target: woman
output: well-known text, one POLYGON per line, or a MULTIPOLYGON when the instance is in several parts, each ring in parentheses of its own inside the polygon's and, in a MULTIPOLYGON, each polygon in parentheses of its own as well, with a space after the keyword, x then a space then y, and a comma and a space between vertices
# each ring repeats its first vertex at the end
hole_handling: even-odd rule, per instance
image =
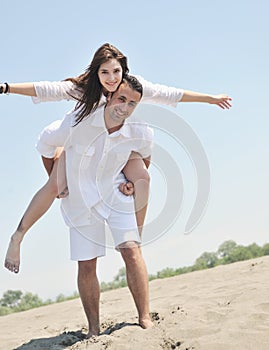
MULTIPOLYGON (((116 90, 125 74, 129 71, 126 57, 115 47, 106 43, 97 50, 89 66, 84 73, 75 78, 69 78, 63 81, 57 82, 24 83, 14 84, 0 84, 0 93, 12 93, 32 96, 34 102, 65 100, 73 99, 77 101, 75 108, 78 113, 76 124, 80 123, 88 114, 96 109, 100 103, 105 102, 105 97, 116 90)), ((49 208, 56 197, 63 197, 68 194, 65 177, 64 153, 60 149, 55 156, 53 166, 51 161, 43 159, 44 165, 49 175, 49 180, 35 195, 23 216, 17 229, 11 238, 5 261, 5 267, 15 273, 19 273, 20 255, 20 245, 24 236, 29 229, 49 208)), ((231 97, 224 95, 210 95, 149 83, 142 78, 138 77, 143 87, 143 100, 148 102, 174 105, 178 102, 203 102, 217 105, 224 109, 229 109, 231 97)), ((150 165, 145 164, 139 156, 132 153, 132 157, 123 170, 125 176, 134 186, 137 223, 141 234, 145 217, 149 187, 149 176, 146 168, 150 165)), ((125 194, 132 194, 132 186, 128 183, 120 187, 125 194)))

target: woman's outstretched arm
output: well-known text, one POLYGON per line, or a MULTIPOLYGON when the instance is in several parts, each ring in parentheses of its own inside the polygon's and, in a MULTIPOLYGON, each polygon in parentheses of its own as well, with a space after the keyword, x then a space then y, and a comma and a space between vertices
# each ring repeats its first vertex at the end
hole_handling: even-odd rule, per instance
POLYGON ((199 102, 204 103, 215 104, 224 109, 228 109, 232 106, 230 102, 232 99, 228 95, 224 94, 216 94, 218 95, 202 93, 189 90, 158 84, 152 83, 144 79, 143 77, 137 76, 138 80, 139 80, 143 87, 143 91, 142 102, 167 105, 176 106, 178 102, 199 102))
POLYGON ((3 91, 5 91, 7 92, 4 93, 21 94, 19 95, 31 96, 36 97, 37 95, 34 87, 34 83, 28 82, 25 83, 9 83, 8 86, 8 90, 6 91, 6 87, 7 87, 5 82, 4 84, 0 84, 0 89, 2 88, 3 91))
POLYGON ((8 93, 13 94, 17 94, 27 96, 31 96, 34 103, 47 102, 53 101, 68 100, 78 100, 82 93, 78 91, 75 86, 71 81, 43 81, 39 82, 35 82, 15 83, 0 83, 0 93, 4 94, 8 93))
POLYGON ((231 106, 231 102, 232 98, 225 94, 220 94, 216 95, 208 94, 201 93, 188 90, 184 90, 184 91, 183 95, 179 102, 197 102, 213 104, 217 105, 223 109, 229 109, 231 106))
MULTIPOLYGON (((174 87, 170 87, 165 85, 152 83, 139 76, 137 76, 143 87, 143 91, 142 102, 143 102, 176 106, 178 102, 194 102, 214 104, 223 109, 230 109, 232 98, 226 94, 208 94, 174 87)), ((55 82, 46 81, 23 83, 14 83, 8 84, 9 86, 10 93, 19 94, 27 96, 32 96, 34 103, 65 100, 75 100, 80 97, 81 93, 76 88, 72 82, 64 80, 65 81, 53 81, 55 82)), ((6 84, 0 84, 4 91, 6 88, 6 84)))

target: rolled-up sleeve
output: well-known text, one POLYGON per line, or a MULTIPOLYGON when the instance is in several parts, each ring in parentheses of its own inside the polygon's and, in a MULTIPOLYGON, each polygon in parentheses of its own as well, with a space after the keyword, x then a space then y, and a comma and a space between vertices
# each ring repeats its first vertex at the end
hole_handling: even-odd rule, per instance
POLYGON ((171 87, 159 84, 155 84, 145 80, 144 78, 140 76, 136 76, 136 77, 142 85, 143 87, 143 93, 142 102, 150 103, 161 104, 176 106, 178 102, 180 102, 184 93, 184 90, 179 88, 171 87))
POLYGON ((57 81, 53 82, 45 81, 41 81, 39 82, 34 82, 34 86, 37 96, 32 97, 32 101, 36 104, 36 103, 53 101, 68 100, 76 100, 80 98, 81 94, 75 87, 75 85, 70 81, 57 81))
POLYGON ((57 147, 64 147, 67 145, 69 138, 71 134, 71 127, 70 129, 71 122, 70 117, 68 114, 63 120, 59 120, 55 121, 43 129, 39 136, 36 144, 36 148, 39 153, 43 156, 47 158, 54 158, 56 151, 57 147))

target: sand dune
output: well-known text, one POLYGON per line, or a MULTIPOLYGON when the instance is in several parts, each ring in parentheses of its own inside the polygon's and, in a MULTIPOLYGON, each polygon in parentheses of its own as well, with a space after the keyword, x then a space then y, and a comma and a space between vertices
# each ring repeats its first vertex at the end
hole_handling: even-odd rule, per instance
POLYGON ((51 305, 23 312, 0 317, 0 350, 7 350, 35 350, 39 349, 46 350, 74 349, 79 350, 89 349, 134 350, 152 349, 207 350, 269 350, 269 256, 255 259, 165 279, 150 281, 150 299, 152 314, 155 325, 153 329, 143 330, 138 325, 133 301, 127 288, 106 292, 101 295, 101 311, 102 335, 90 340, 83 339, 86 323, 85 317, 79 299, 51 305))

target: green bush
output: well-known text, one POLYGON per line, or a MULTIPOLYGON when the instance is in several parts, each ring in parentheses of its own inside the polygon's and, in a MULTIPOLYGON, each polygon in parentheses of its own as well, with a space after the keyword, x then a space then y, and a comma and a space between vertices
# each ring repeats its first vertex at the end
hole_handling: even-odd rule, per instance
POLYGON ((12 310, 8 307, 4 306, 0 306, 0 316, 2 316, 12 313, 12 310))
MULTIPOLYGON (((253 243, 248 246, 237 245, 234 241, 229 240, 222 243, 216 252, 205 252, 198 258, 196 260, 194 265, 182 267, 175 269, 168 267, 160 271, 158 271, 156 275, 150 274, 148 277, 150 281, 159 278, 165 278, 198 270, 210 268, 218 265, 231 263, 254 258, 266 255, 269 255, 269 243, 266 243, 263 247, 259 247, 256 243, 253 243)), ((0 316, 8 315, 13 312, 22 311, 41 306, 53 303, 54 302, 50 299, 44 302, 38 297, 38 295, 27 292, 24 294, 19 290, 8 290, 3 295, 2 299, 0 299, 0 316)), ((126 273, 125 266, 118 271, 118 273, 111 282, 101 282, 100 288, 102 292, 127 286, 126 273)), ((60 293, 56 298, 55 302, 61 302, 79 297, 78 293, 74 291, 73 295, 67 297, 60 293)))

